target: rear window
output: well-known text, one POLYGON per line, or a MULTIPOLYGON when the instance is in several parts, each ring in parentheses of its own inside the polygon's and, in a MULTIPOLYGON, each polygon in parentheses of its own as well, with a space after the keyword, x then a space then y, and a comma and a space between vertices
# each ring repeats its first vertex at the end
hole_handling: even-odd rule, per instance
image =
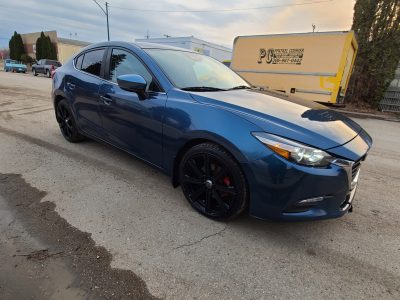
POLYGON ((46 63, 46 65, 51 65, 59 67, 61 66, 61 63, 57 61, 51 60, 47 60, 46 63))
POLYGON ((86 52, 83 56, 83 59, 82 64, 80 69, 85 72, 98 76, 100 76, 101 67, 103 59, 104 51, 106 50, 102 49, 86 52))

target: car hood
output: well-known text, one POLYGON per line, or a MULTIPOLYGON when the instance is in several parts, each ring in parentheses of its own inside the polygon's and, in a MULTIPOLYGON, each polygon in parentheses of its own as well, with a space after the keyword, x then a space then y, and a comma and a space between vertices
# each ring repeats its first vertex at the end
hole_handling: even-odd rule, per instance
POLYGON ((356 137, 362 129, 357 123, 337 112, 316 103, 276 92, 255 90, 230 90, 232 91, 209 92, 190 92, 191 96, 197 101, 201 103, 216 106, 222 109, 228 110, 246 119, 261 128, 261 130, 297 141, 325 150, 343 145, 356 137))

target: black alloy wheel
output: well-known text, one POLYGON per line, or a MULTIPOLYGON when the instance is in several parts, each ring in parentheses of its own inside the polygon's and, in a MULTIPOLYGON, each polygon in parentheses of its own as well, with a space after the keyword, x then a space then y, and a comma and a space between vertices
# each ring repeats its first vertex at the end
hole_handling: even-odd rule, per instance
POLYGON ((82 141, 84 138, 78 131, 75 120, 74 119, 68 104, 66 100, 62 99, 57 105, 56 110, 56 118, 61 130, 62 134, 66 140, 73 143, 82 141))
POLYGON ((210 218, 218 220, 228 220, 237 216, 246 208, 247 200, 247 191, 245 178, 239 166, 229 153, 222 148, 214 144, 205 143, 197 145, 190 149, 183 157, 180 164, 180 182, 184 195, 192 206, 194 208, 202 214, 210 218))

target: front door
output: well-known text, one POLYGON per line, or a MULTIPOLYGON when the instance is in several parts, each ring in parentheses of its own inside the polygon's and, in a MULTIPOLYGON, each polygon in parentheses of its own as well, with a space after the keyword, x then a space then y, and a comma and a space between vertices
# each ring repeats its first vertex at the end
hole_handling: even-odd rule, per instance
POLYGON ((157 166, 161 167, 162 161, 162 124, 165 106, 167 98, 166 94, 161 91, 156 81, 144 64, 131 52, 127 50, 118 48, 110 49, 108 74, 105 74, 105 78, 109 81, 103 81, 100 87, 100 112, 102 119, 103 128, 108 141, 117 146, 132 153, 141 158, 157 166), (147 91, 148 97, 145 99, 140 99, 137 93, 124 90, 119 87, 117 83, 117 77, 126 74, 137 74, 142 76, 147 82, 147 91))

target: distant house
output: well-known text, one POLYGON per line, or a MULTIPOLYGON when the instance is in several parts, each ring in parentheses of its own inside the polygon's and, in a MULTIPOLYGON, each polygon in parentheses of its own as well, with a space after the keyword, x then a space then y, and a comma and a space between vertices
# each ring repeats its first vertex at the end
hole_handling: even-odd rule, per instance
MULTIPOLYGON (((56 31, 46 31, 43 33, 47 36, 49 36, 52 43, 56 50, 58 59, 62 64, 66 62, 72 55, 78 52, 81 48, 86 46, 91 43, 70 39, 62 38, 58 37, 56 31)), ((36 32, 32 33, 21 34, 22 39, 27 54, 33 58, 37 57, 36 56, 36 41, 40 36, 41 32, 36 32)))
POLYGON ((214 58, 219 61, 223 61, 230 60, 232 53, 232 49, 224 46, 212 43, 191 36, 185 37, 173 37, 159 38, 137 39, 134 41, 139 42, 143 42, 154 43, 189 49, 203 54, 214 58))

